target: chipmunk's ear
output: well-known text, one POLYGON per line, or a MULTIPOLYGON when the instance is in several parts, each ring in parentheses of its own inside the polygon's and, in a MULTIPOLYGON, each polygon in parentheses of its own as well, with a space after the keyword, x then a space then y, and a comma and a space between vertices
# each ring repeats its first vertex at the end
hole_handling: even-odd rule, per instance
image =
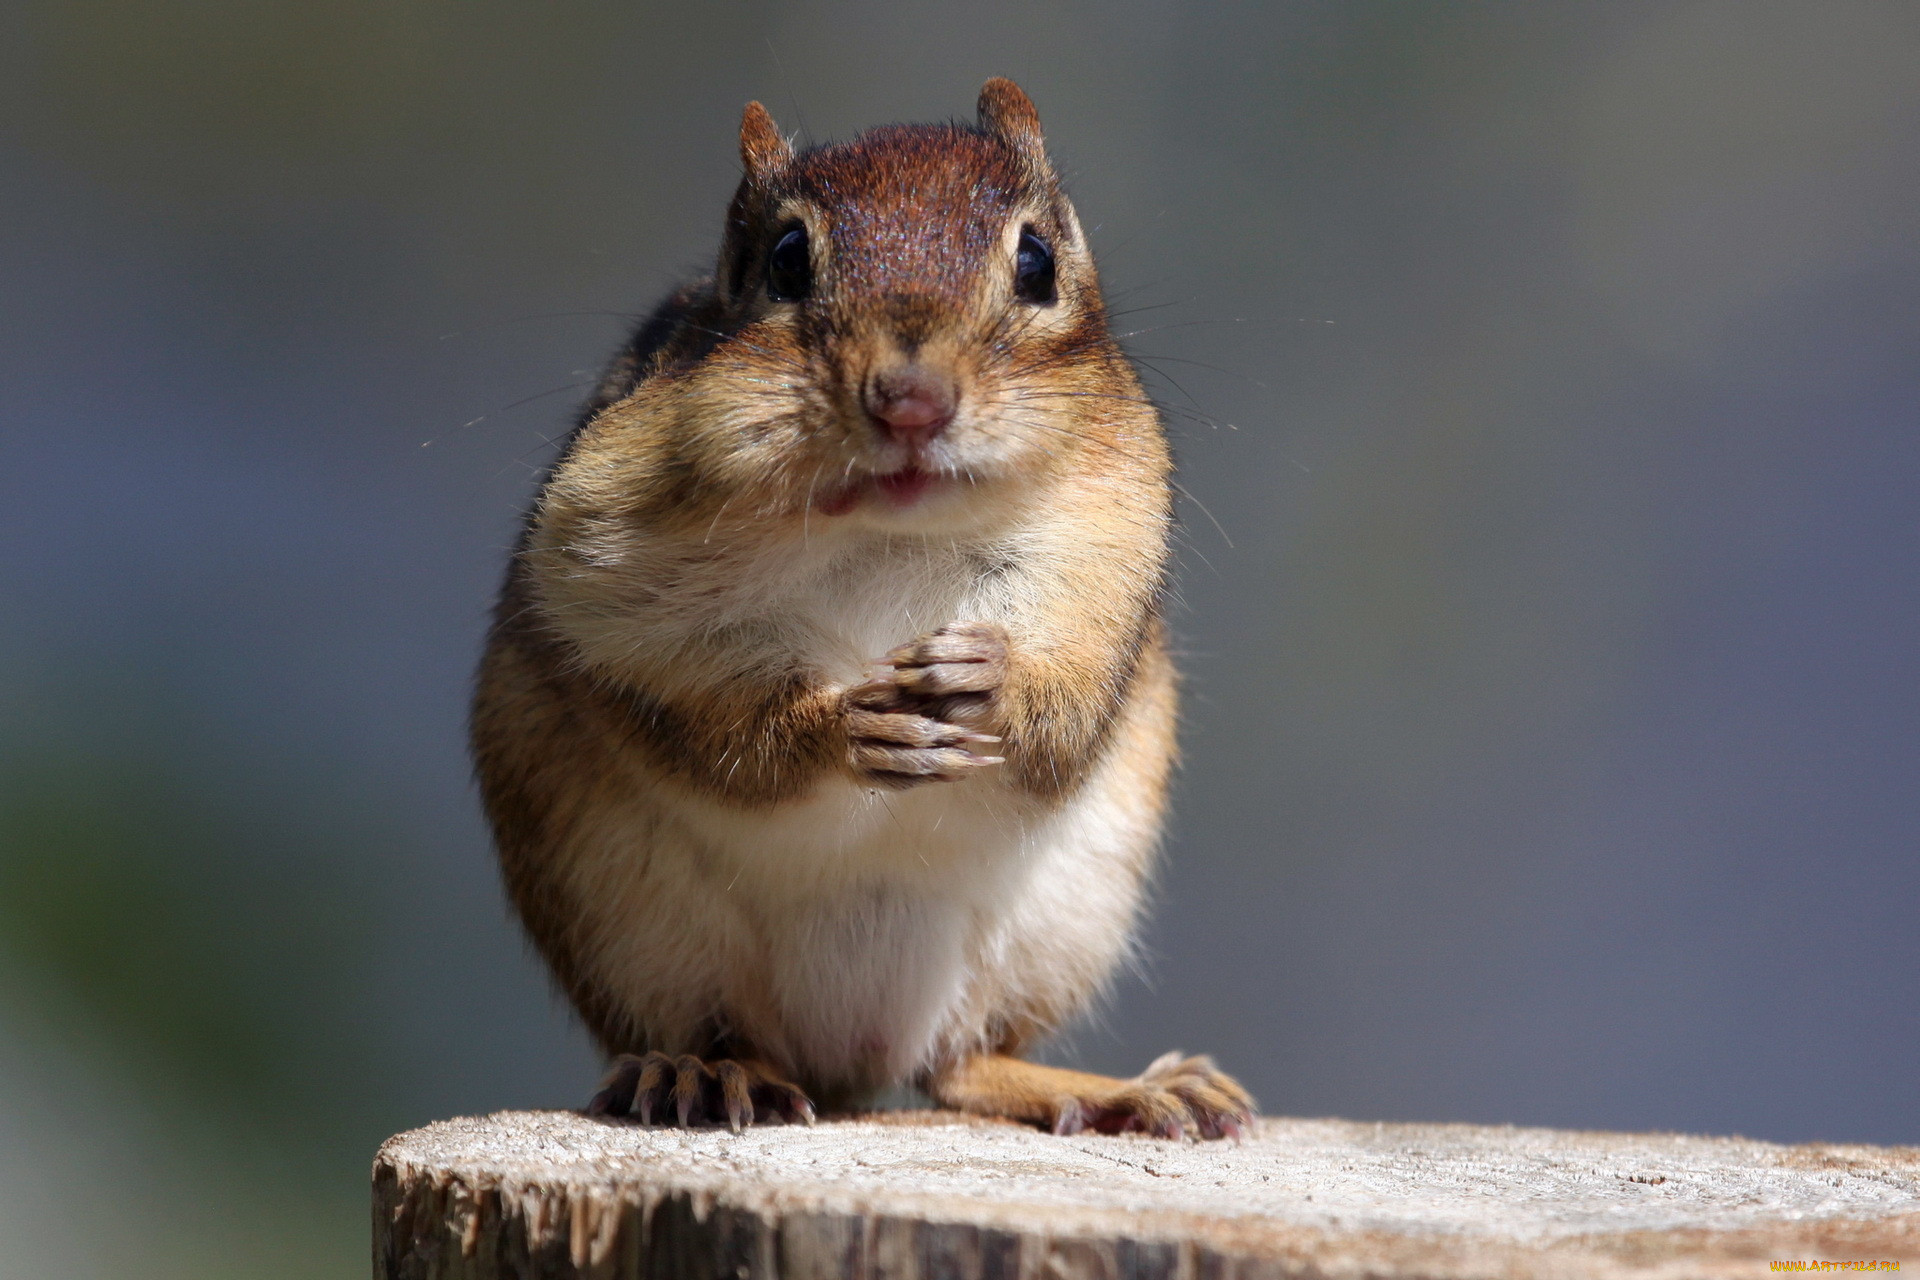
POLYGON ((1028 96, 1011 80, 997 77, 987 81, 982 88, 978 102, 978 121, 980 128, 995 135, 1039 161, 1044 158, 1044 148, 1037 111, 1028 96))
POLYGON ((763 180, 791 162, 794 157, 792 146, 781 134, 767 109, 759 101, 751 101, 745 107, 741 123, 740 136, 741 159, 750 179, 763 180))

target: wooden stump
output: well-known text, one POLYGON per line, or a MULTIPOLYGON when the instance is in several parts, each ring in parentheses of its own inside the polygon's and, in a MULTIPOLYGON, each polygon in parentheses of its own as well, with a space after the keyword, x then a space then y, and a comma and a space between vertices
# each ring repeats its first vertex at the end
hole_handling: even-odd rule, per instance
POLYGON ((1163 1277, 1196 1280, 1280 1277, 1711 1277, 1773 1274, 1772 1262, 1920 1263, 1920 1149, 1814 1145, 1791 1147, 1737 1139, 1324 1120, 1265 1119, 1244 1143, 1179 1144, 1137 1136, 1067 1138, 946 1113, 897 1113, 797 1127, 681 1131, 552 1112, 513 1112, 442 1122, 390 1139, 374 1167, 374 1275, 392 1280, 464 1277, 925 1278, 1163 1277))

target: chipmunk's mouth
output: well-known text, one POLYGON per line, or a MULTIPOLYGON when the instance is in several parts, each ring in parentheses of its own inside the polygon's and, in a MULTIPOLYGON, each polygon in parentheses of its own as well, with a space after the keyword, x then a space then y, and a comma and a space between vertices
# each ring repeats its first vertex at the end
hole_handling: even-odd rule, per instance
POLYGON ((938 480, 935 474, 910 466, 894 472, 875 477, 873 484, 884 500, 897 507, 908 507, 917 502, 938 480))
POLYGON ((870 497, 896 510, 906 510, 916 505, 931 493, 950 486, 958 479, 951 474, 929 471, 910 464, 891 472, 863 476, 841 486, 815 501, 815 508, 825 515, 833 516, 846 514, 870 497))

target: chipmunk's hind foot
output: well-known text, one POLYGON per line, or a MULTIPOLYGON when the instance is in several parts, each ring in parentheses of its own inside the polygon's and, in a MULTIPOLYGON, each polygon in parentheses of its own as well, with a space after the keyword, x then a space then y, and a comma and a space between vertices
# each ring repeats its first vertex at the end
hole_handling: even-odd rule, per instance
POLYGON ((1218 1070, 1208 1055, 1185 1057, 1177 1050, 1156 1059, 1138 1078, 1116 1082, 1121 1086, 1106 1096, 1063 1098, 1052 1127, 1055 1133, 1068 1134, 1089 1130, 1104 1133, 1145 1132, 1176 1140, 1184 1137, 1241 1139, 1255 1114, 1255 1101, 1233 1078, 1218 1070))
POLYGON ((1174 1140, 1240 1138, 1251 1124, 1257 1108, 1247 1091, 1204 1056, 1187 1057, 1176 1051, 1162 1056, 1137 1078, 1121 1079, 1031 1063, 1005 1055, 982 1055, 952 1065, 929 1080, 929 1092, 943 1104, 977 1114, 1002 1116, 1040 1125, 1060 1134, 1140 1132, 1174 1140))
POLYGON ((585 1110, 589 1116, 631 1117, 646 1125, 660 1123, 685 1127, 724 1123, 736 1133, 757 1120, 814 1123, 814 1105, 803 1091, 757 1062, 720 1059, 710 1063, 694 1055, 672 1056, 653 1050, 643 1055, 624 1054, 616 1058, 601 1086, 585 1110))

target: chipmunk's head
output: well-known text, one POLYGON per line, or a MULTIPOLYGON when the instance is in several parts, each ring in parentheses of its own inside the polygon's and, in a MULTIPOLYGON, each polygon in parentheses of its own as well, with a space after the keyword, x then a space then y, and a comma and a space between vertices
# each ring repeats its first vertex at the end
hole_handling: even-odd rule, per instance
POLYGON ((974 522, 1100 442, 1104 423, 1136 418, 1138 386, 1108 334, 1093 261, 1077 219, 1045 154, 1036 109, 1016 84, 996 78, 980 93, 977 123, 879 128, 852 141, 796 153, 760 103, 746 106, 739 139, 746 172, 731 206, 711 301, 716 339, 701 361, 743 374, 721 420, 708 424, 738 442, 737 469, 753 468, 812 516, 886 528, 929 530, 974 522))

